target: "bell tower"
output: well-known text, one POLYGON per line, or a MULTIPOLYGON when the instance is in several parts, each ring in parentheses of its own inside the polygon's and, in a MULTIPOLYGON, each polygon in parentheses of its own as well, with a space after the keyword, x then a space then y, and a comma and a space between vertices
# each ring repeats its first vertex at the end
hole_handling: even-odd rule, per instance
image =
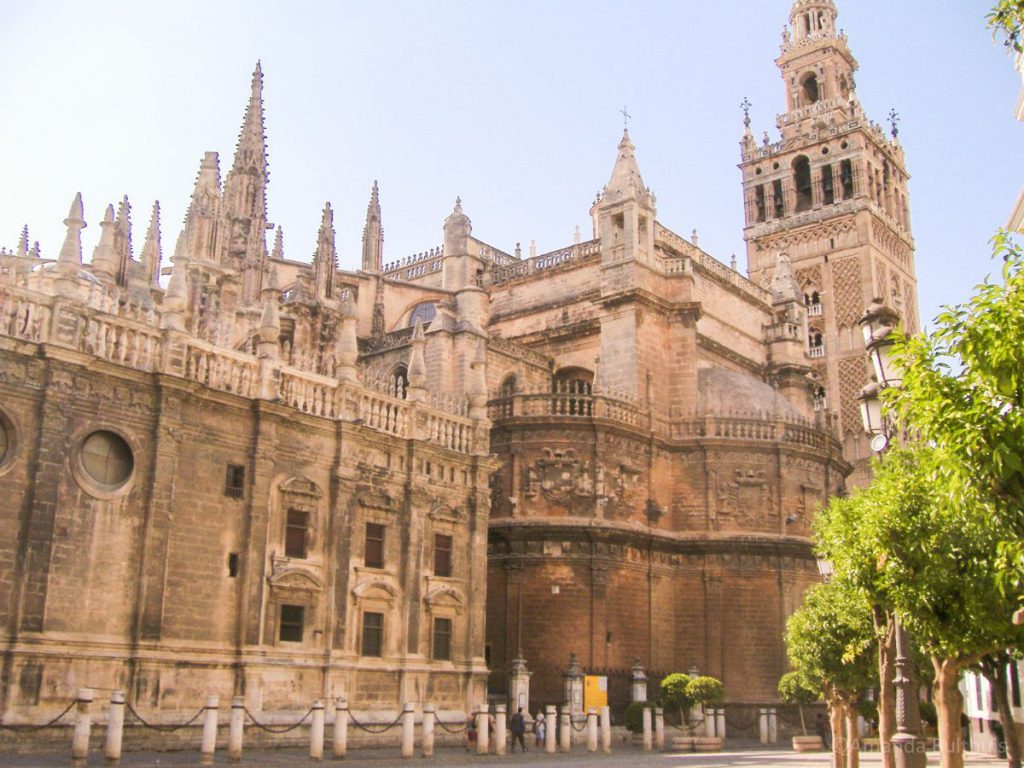
POLYGON ((858 98, 854 76, 858 67, 845 34, 836 24, 838 14, 834 0, 794 0, 776 64, 782 74, 786 111, 776 117, 777 139, 765 131, 760 141, 753 136, 748 112, 740 149, 749 278, 768 288, 780 253, 787 255, 807 310, 807 354, 820 380, 816 407, 836 414, 847 458, 858 467, 851 480, 855 485, 865 480, 870 451, 860 421, 857 395, 868 380, 867 358, 857 321, 873 298, 880 297, 899 314, 903 328, 914 332, 919 327, 913 241, 909 217, 908 176, 894 111, 889 136, 866 116, 858 98))

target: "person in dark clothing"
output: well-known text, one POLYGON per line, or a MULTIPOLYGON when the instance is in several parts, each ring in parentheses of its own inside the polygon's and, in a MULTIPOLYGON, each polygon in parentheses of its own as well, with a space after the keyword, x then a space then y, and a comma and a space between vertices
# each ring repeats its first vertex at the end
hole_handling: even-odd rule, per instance
POLYGON ((819 713, 816 720, 816 727, 818 734, 821 738, 825 750, 831 750, 832 742, 831 736, 832 736, 830 724, 823 714, 819 713))
POLYGON ((512 736, 511 752, 515 752, 515 747, 517 740, 524 753, 526 750, 524 736, 526 728, 521 706, 516 713, 511 717, 510 728, 512 736))

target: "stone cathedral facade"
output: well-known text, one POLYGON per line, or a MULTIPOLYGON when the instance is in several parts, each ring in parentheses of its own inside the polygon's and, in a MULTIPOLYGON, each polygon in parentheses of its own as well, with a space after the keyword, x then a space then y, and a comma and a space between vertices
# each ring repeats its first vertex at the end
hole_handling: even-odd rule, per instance
POLYGON ((778 63, 787 87, 780 141, 757 143, 748 126, 741 143, 750 274, 747 278, 662 224, 627 132, 619 142, 610 177, 591 207, 592 236, 525 259, 478 238, 460 200, 442 224, 442 244, 409 258, 385 259, 380 192, 370 191, 360 270, 339 270, 332 209, 325 206, 312 264, 286 258, 282 230, 269 224, 261 70, 258 65, 233 162, 222 181, 218 154, 203 156, 183 228, 164 266, 158 205, 136 257, 127 198, 99 215, 100 240, 89 260, 81 252, 86 206, 74 198, 58 256, 45 259, 25 231, 16 249, 0 253, 0 618, 4 628, 0 713, 6 723, 56 708, 83 685, 125 689, 137 708, 170 713, 192 709, 206 692, 244 696, 251 710, 303 710, 313 698, 345 695, 355 709, 393 710, 407 700, 458 713, 506 690, 514 658, 527 659, 534 703, 560 703, 570 653, 588 673, 610 675, 616 697, 636 660, 654 675, 694 668, 723 679, 731 706, 771 702, 785 665, 781 629, 817 573, 809 536, 814 512, 843 489, 861 450, 852 408, 866 375, 855 318, 874 295, 885 295, 914 325, 914 280, 902 149, 863 116, 853 82, 854 63, 830 0, 796 0, 778 63))

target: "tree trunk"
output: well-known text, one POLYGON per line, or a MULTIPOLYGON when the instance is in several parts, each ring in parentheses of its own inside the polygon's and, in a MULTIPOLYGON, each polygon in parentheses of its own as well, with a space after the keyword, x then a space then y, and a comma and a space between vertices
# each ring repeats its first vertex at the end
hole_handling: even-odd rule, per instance
POLYGON ((993 700, 1003 730, 1008 768, 1021 768, 1021 741, 1012 716, 1008 693, 1008 681, 1007 666, 1009 659, 1006 654, 999 653, 987 656, 982 660, 980 667, 984 676, 989 683, 992 690, 993 700))
POLYGON ((803 704, 798 703, 798 709, 801 723, 802 735, 807 736, 807 732, 802 705, 803 704))
POLYGON ((935 669, 934 696, 937 713, 941 768, 964 768, 962 730, 961 725, 962 697, 958 688, 958 682, 962 663, 960 659, 932 657, 932 662, 935 669))
POLYGON ((847 742, 846 746, 847 750, 847 768, 859 768, 859 747, 858 722, 859 714, 854 702, 856 697, 852 696, 847 699, 844 709, 845 713, 847 742))
POLYGON ((846 762, 847 758, 843 725, 844 713, 844 706, 839 697, 833 692, 827 692, 826 699, 832 736, 832 768, 848 768, 846 762))
POLYGON ((893 614, 874 608, 873 613, 874 624, 879 633, 878 647, 879 653, 879 673, 878 726, 880 749, 883 768, 894 768, 895 764, 891 739, 896 730, 895 687, 893 683, 895 675, 895 626, 893 614))

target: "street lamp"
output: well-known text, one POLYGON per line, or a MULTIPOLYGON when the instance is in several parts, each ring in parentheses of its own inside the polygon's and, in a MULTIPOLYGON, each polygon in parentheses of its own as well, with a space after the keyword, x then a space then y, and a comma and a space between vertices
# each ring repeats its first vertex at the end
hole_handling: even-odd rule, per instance
MULTIPOLYGON (((880 455, 888 447, 892 434, 892 424, 883 412, 880 394, 885 388, 901 386, 902 374, 893 363, 891 352, 894 341, 892 333, 899 315, 876 298, 858 321, 861 326, 867 351, 875 373, 875 379, 862 389, 858 397, 865 431, 872 436, 871 449, 880 455)), ((916 677, 908 656, 908 636, 897 614, 895 620, 895 635, 896 653, 894 686, 896 690, 896 732, 892 738, 896 768, 925 768, 926 758, 921 730, 921 724, 916 677)))

